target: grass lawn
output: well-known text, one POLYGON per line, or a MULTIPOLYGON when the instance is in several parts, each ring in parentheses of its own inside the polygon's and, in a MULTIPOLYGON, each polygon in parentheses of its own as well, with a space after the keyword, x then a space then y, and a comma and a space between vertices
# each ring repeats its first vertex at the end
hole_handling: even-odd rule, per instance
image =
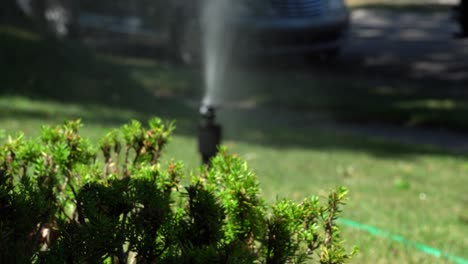
MULTIPOLYGON (((226 81, 226 88, 220 96, 229 101, 228 107, 220 112, 220 119, 224 126, 225 143, 231 150, 245 158, 259 177, 266 199, 273 201, 277 195, 297 199, 313 194, 325 195, 329 189, 341 184, 350 188, 350 200, 344 211, 344 217, 402 236, 416 243, 421 243, 467 259, 468 237, 468 156, 454 155, 436 149, 394 144, 365 138, 353 137, 321 127, 319 123, 337 119, 342 120, 384 121, 416 125, 445 126, 462 130, 468 127, 466 120, 467 103, 459 99, 441 95, 436 86, 431 86, 423 97, 417 95, 422 87, 410 82, 390 82, 383 84, 377 80, 348 77, 337 78, 330 74, 306 71, 262 70, 232 70, 226 81)), ((164 158, 182 160, 186 165, 187 171, 196 170, 199 164, 195 140, 197 120, 196 105, 202 94, 202 81, 197 70, 165 64, 157 61, 96 55, 75 44, 49 41, 28 32, 5 26, 0 26, 0 84, 0 127, 10 133, 20 130, 31 136, 36 135, 39 127, 43 124, 60 122, 64 119, 82 117, 85 124, 84 134, 96 140, 109 129, 135 118, 144 120, 154 115, 177 120, 178 128, 164 158)), ((344 226, 344 236, 350 245, 358 244, 360 252, 352 263, 447 263, 446 259, 429 256, 411 247, 349 227, 344 226)))

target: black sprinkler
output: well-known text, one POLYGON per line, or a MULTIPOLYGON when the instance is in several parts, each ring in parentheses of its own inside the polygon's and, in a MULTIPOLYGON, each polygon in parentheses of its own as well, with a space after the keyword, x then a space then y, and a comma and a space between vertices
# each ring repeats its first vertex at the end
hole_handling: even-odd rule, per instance
POLYGON ((220 125, 216 123, 216 118, 215 107, 208 105, 202 105, 200 109, 201 119, 199 126, 198 142, 199 146, 199 151, 202 157, 203 164, 209 165, 211 158, 215 156, 218 151, 218 147, 221 142, 221 135, 222 133, 220 125))

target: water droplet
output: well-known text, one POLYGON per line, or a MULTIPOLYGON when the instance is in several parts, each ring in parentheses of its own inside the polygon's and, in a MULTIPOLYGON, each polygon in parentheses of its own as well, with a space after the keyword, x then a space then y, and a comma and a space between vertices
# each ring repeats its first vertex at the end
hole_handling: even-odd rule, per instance
POLYGON ((422 200, 426 200, 427 197, 425 193, 420 193, 419 195, 419 199, 422 200))

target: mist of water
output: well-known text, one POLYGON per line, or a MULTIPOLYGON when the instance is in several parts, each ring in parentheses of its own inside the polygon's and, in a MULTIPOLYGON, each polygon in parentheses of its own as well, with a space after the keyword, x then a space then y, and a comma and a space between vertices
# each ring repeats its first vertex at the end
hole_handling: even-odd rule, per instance
POLYGON ((233 37, 232 27, 230 25, 230 21, 232 21, 235 15, 234 8, 234 1, 230 0, 205 0, 203 5, 202 12, 203 47, 205 83, 205 93, 202 104, 207 105, 212 105, 216 106, 222 103, 222 98, 225 76, 228 70, 228 66, 232 49, 233 37))

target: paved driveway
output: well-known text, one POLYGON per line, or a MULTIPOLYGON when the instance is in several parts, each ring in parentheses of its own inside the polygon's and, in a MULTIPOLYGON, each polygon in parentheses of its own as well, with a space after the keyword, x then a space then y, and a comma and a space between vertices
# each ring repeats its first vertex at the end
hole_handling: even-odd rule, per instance
MULTIPOLYGON (((451 90, 455 89, 456 94, 466 96, 468 88, 468 39, 453 39, 453 34, 458 31, 458 25, 450 18, 450 13, 440 12, 400 12, 385 10, 376 10, 362 9, 353 11, 352 18, 353 26, 348 44, 335 64, 339 72, 345 69, 352 74, 357 73, 367 77, 372 75, 387 78, 419 80, 429 81, 434 80, 444 84, 441 93, 449 95, 451 90)), ((342 124, 334 124, 329 127, 348 133, 363 135, 408 143, 433 145, 454 151, 468 153, 468 136, 464 134, 454 133, 446 131, 377 124, 360 125, 342 124)))
MULTIPOLYGON (((376 80, 386 83, 389 79, 406 80, 428 84, 427 90, 415 90, 416 96, 423 98, 427 96, 439 96, 443 98, 468 98, 468 39, 454 39, 453 35, 458 29, 458 25, 452 20, 449 12, 408 12, 374 9, 359 9, 352 12, 352 28, 350 38, 342 54, 334 62, 324 65, 320 63, 312 65, 313 70, 317 70, 336 73, 337 78, 347 78, 350 74, 355 80, 360 78, 376 80), (436 84, 431 86, 433 80, 436 84)), ((340 132, 415 144, 432 145, 458 152, 468 153, 468 135, 436 129, 415 128, 381 123, 356 124, 329 122, 322 120, 314 122, 315 115, 308 122, 322 128, 340 132)), ((292 70, 310 72, 310 67, 302 68, 299 62, 295 68, 281 60, 280 66, 272 67, 277 71, 292 70)))
POLYGON ((464 82, 468 80, 468 39, 454 39, 452 34, 458 30, 457 24, 451 20, 449 12, 402 12, 383 10, 358 9, 353 12, 352 17, 353 26, 348 44, 344 50, 342 56, 338 59, 337 64, 355 71, 377 72, 392 73, 398 76, 419 79, 429 79, 433 78, 447 81, 464 82))

